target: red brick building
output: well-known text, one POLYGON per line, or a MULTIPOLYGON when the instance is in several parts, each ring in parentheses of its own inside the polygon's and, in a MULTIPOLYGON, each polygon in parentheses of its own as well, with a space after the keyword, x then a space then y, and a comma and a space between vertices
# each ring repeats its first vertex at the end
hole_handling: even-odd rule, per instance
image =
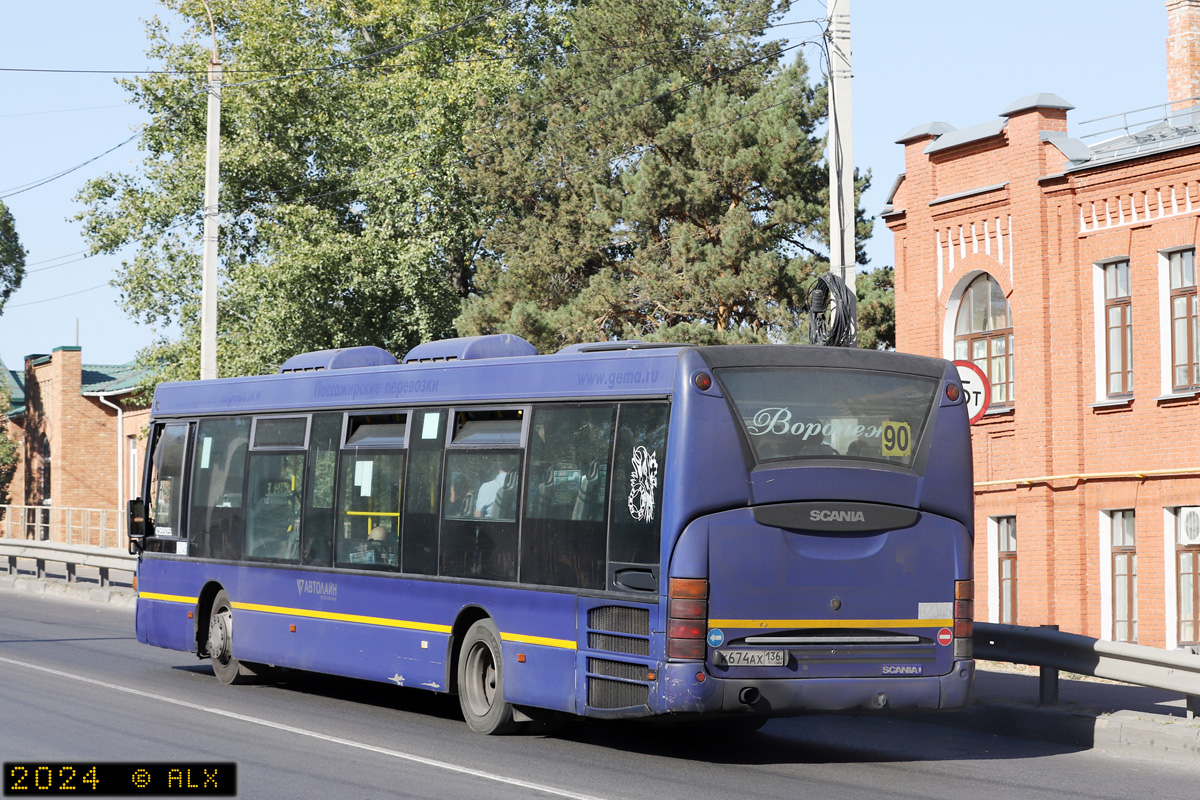
POLYGON ((150 411, 132 403, 141 373, 132 363, 114 366, 82 364, 80 347, 59 347, 48 355, 27 355, 23 372, 10 371, 0 362, 0 378, 4 379, 12 396, 12 406, 0 425, 8 437, 19 444, 19 460, 8 493, 9 510, 0 514, 0 535, 13 535, 12 521, 19 516, 25 529, 20 534, 96 544, 116 544, 117 534, 124 532, 123 507, 127 499, 138 494, 136 481, 145 447, 142 436, 150 411))
POLYGON ((1169 648, 1200 644, 1200 339, 1195 252, 1200 226, 1200 0, 1168 0, 1169 104, 1137 115, 1099 121, 1078 139, 1067 129, 1070 104, 1054 94, 1033 94, 1006 107, 997 119, 959 131, 944 123, 923 124, 901 137, 906 163, 882 215, 895 240, 897 348, 904 351, 975 361, 993 383, 992 405, 973 431, 976 490, 976 599, 978 619, 1032 625, 1056 622, 1063 630, 1169 648))

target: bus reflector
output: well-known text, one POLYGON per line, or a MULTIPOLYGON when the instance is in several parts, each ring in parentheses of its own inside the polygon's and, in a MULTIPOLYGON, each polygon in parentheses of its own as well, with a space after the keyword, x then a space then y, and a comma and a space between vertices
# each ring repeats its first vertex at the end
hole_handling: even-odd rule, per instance
POLYGON ((689 579, 671 578, 670 583, 670 596, 673 600, 677 598, 706 600, 708 593, 708 581, 704 579, 689 579))
POLYGON ((667 658, 687 660, 702 660, 706 657, 707 611, 708 581, 704 579, 672 578, 670 584, 667 658))
POLYGON ((974 584, 973 580, 960 580, 955 582, 954 625, 953 633, 954 637, 952 657, 956 659, 965 659, 973 657, 973 612, 974 584))

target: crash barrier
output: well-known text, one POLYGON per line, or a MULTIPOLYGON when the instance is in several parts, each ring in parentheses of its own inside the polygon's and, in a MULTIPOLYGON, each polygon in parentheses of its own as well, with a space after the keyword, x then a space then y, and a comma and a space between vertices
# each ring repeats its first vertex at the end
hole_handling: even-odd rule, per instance
POLYGON ((109 586, 109 572, 115 570, 135 574, 137 567, 137 557, 122 550, 85 545, 76 545, 15 539, 0 539, 0 556, 7 560, 9 575, 16 575, 18 559, 34 560, 36 567, 36 575, 40 579, 45 577, 47 562, 64 564, 69 583, 76 581, 76 571, 79 566, 95 568, 99 571, 100 586, 109 586))
POLYGON ((0 505, 0 537, 10 539, 21 539, 124 549, 128 544, 123 532, 123 514, 116 509, 42 506, 0 505))
POLYGON ((1171 651, 1140 645, 1100 640, 1086 636, 1058 631, 1056 626, 1030 627, 976 622, 974 626, 974 653, 976 658, 1037 666, 1042 667, 1041 703, 1051 704, 1057 701, 1057 674, 1058 670, 1177 692, 1185 696, 1188 719, 1200 711, 1200 655, 1182 651, 1171 651))

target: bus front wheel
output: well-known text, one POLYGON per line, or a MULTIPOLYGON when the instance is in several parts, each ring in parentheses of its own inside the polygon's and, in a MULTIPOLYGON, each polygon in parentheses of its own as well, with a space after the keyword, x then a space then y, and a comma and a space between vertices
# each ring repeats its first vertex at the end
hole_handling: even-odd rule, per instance
POLYGON ((499 633, 491 619, 483 619, 474 623, 467 631, 460 653, 457 672, 459 701, 465 721, 472 730, 485 734, 503 734, 511 732, 518 725, 514 720, 512 705, 504 700, 503 687, 503 669, 499 633))
POLYGON ((248 683, 254 676, 254 672, 243 664, 233 655, 232 634, 233 620, 230 600, 225 590, 221 589, 214 598, 210 611, 207 647, 214 673, 220 682, 226 685, 248 683))

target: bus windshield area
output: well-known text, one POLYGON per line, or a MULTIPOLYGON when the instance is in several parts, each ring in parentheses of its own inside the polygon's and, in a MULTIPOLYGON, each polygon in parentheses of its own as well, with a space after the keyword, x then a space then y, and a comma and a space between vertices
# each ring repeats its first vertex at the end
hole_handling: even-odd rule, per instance
POLYGON ((936 379, 908 374, 850 369, 799 367, 729 367, 715 371, 731 401, 758 463, 802 459, 854 459, 912 467, 940 383, 936 379))

